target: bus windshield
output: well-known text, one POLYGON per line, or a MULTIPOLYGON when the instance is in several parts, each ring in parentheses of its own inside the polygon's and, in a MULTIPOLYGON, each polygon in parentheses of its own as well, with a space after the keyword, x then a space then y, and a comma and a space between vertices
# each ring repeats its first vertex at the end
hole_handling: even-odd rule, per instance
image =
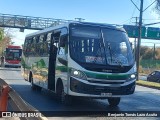
POLYGON ((22 50, 20 49, 10 49, 6 48, 6 52, 5 59, 8 60, 21 60, 21 56, 22 50))
POLYGON ((125 66, 129 66, 134 64, 134 61, 132 51, 129 42, 128 38, 125 32, 115 29, 108 28, 102 27, 79 26, 75 26, 71 28, 70 41, 70 50, 71 58, 77 62, 86 63, 90 64, 90 63, 98 65, 104 65, 125 66))

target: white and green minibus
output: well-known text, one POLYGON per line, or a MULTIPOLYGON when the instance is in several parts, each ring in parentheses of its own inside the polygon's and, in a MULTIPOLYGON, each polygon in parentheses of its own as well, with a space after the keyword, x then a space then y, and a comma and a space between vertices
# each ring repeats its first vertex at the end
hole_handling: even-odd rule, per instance
POLYGON ((41 90, 43 88, 51 91, 55 93, 61 102, 67 104, 71 101, 73 97, 81 97, 103 99, 108 99, 109 104, 112 106, 117 106, 119 103, 122 96, 133 94, 135 90, 136 72, 136 66, 131 47, 128 37, 124 29, 119 27, 107 24, 92 23, 86 22, 71 22, 69 23, 63 24, 52 27, 30 34, 26 36, 23 48, 22 71, 24 78, 30 82, 33 89, 41 90))

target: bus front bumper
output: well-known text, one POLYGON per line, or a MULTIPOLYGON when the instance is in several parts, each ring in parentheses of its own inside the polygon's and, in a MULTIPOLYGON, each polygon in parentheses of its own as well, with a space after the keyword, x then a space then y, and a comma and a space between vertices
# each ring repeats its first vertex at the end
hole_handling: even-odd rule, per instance
POLYGON ((92 97, 102 98, 113 97, 119 97, 121 96, 133 94, 135 90, 135 81, 137 80, 131 80, 133 81, 126 82, 123 84, 110 85, 102 84, 95 84, 95 85, 85 82, 81 82, 83 81, 79 80, 76 78, 71 77, 70 80, 70 89, 68 94, 74 96, 92 97))

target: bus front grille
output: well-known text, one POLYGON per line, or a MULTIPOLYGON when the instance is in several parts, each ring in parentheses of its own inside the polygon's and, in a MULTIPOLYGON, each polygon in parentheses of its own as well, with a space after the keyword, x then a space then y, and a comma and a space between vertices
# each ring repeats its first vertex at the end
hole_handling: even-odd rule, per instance
POLYGON ((122 84, 126 82, 126 80, 112 80, 100 79, 88 78, 87 81, 91 83, 95 83, 104 84, 122 84))

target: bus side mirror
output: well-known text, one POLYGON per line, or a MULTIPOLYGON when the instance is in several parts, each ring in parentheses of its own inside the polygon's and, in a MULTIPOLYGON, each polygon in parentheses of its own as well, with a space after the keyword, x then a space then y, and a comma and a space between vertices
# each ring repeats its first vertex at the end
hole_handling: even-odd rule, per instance
POLYGON ((60 47, 65 47, 66 42, 67 44, 68 39, 68 35, 66 33, 64 36, 63 34, 60 38, 60 47))

